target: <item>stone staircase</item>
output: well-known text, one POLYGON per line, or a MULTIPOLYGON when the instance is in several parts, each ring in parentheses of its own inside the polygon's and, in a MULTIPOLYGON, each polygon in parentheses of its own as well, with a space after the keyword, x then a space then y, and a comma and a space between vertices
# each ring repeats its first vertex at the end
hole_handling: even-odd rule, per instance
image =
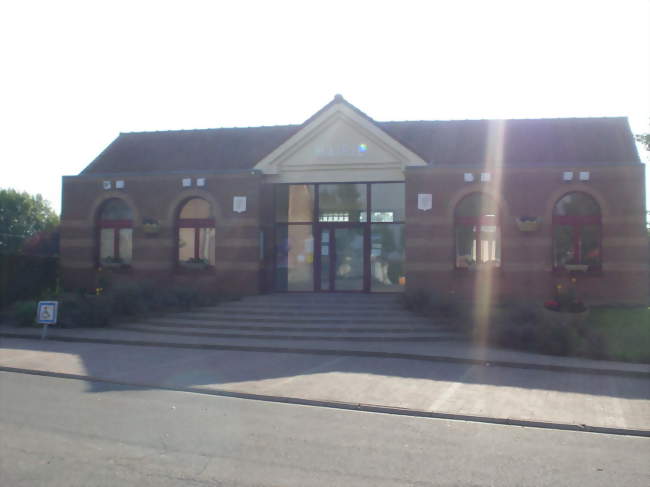
POLYGON ((328 342, 333 346, 332 342, 359 343, 386 342, 411 342, 415 343, 452 340, 458 340, 459 336, 443 324, 435 324, 429 319, 412 314, 402 308, 396 295, 364 294, 342 294, 275 294, 247 297, 237 301, 224 302, 217 306, 204 308, 195 311, 169 314, 159 317, 145 319, 119 326, 121 330, 141 333, 183 337, 204 337, 206 342, 233 343, 259 342, 277 343, 281 341, 299 341, 312 344, 328 342))

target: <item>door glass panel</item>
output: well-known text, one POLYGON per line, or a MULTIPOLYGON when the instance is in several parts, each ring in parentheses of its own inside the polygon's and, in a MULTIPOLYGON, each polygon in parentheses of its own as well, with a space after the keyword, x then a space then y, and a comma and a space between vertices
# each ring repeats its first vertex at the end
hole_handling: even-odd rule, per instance
POLYGON ((498 226, 494 225, 481 225, 480 228, 481 250, 480 255, 480 263, 485 264, 491 264, 498 267, 501 261, 499 235, 498 226))
POLYGON ((371 185, 371 222, 399 222, 404 221, 405 198, 404 187, 404 183, 380 183, 371 185))
POLYGON ((313 222, 313 215, 315 199, 315 191, 313 185, 275 185, 275 210, 277 222, 313 222))
POLYGON ((586 264, 592 266, 596 266, 600 264, 600 229, 598 225, 584 225, 581 230, 581 264, 586 264))
POLYGON ((390 292, 403 291, 405 283, 404 258, 404 224, 374 224, 371 231, 371 254, 370 258, 371 290, 375 292, 390 292))
POLYGON ((287 291, 314 291, 314 286, 313 280, 314 242, 311 225, 288 225, 277 227, 276 240, 276 289, 287 291))
POLYGON ((180 262, 187 261, 195 257, 194 253, 195 245, 195 228, 179 228, 178 251, 178 259, 180 262))
POLYGON ((573 264, 578 263, 574 260, 578 257, 574 256, 573 237, 574 239, 573 227, 566 225, 554 225, 554 263, 556 267, 561 267, 565 264, 573 264))
POLYGON ((566 195, 558 201, 555 207, 555 214, 566 216, 592 216, 600 214, 600 210, 596 201, 590 196, 584 193, 574 192, 566 195))
POLYGON ((133 216, 131 208, 126 203, 120 199, 114 198, 106 202, 103 207, 100 216, 100 220, 132 220, 133 216))
POLYGON ((321 252, 320 259, 321 263, 320 276, 321 281, 320 285, 321 290, 330 290, 330 261, 331 257, 330 248, 330 229, 322 229, 321 234, 321 252))
POLYGON ((212 217, 212 213, 210 204, 206 200, 199 198, 193 198, 185 203, 180 213, 179 218, 182 219, 206 219, 212 217))
POLYGON ((335 262, 335 291, 359 291, 363 290, 364 248, 364 228, 354 227, 352 228, 340 228, 334 229, 335 235, 335 249, 336 253, 335 262))
POLYGON ((466 225, 458 224, 456 227, 456 268, 468 268, 473 267, 476 263, 477 254, 476 243, 476 227, 471 225, 466 225))
POLYGON ((367 193, 365 184, 355 184, 346 183, 342 184, 323 184, 319 185, 319 221, 324 222, 363 222, 367 221, 367 193))
POLYGON ((115 257, 114 252, 114 228, 108 228, 106 229, 101 229, 100 234, 100 260, 103 260, 110 257, 110 258, 115 257))
POLYGON ((120 228, 119 231, 119 256, 123 262, 129 264, 132 260, 132 232, 133 232, 131 228, 120 228))
POLYGON ((199 253, 198 257, 207 261, 211 265, 215 264, 215 228, 199 228, 199 253))

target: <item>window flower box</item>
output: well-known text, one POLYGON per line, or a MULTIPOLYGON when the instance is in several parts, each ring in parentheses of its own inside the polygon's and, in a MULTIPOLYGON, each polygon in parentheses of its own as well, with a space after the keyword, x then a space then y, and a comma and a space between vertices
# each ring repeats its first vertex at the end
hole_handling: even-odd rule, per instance
POLYGON ((183 269, 192 270, 192 271, 205 270, 209 269, 211 267, 209 263, 206 259, 193 259, 195 258, 179 262, 179 266, 183 269))
POLYGON ((585 264, 565 264, 564 267, 567 271, 572 272, 584 272, 588 271, 589 267, 589 265, 585 264))
POLYGON ((100 265, 101 268, 110 269, 129 269, 130 265, 120 258, 108 257, 101 260, 100 265))
POLYGON ((523 232, 532 232, 537 231, 541 222, 540 218, 534 217, 523 216, 516 218, 516 222, 519 230, 523 232))
POLYGON ((144 234, 148 236, 154 236, 160 234, 160 224, 158 220, 148 218, 143 220, 143 226, 142 226, 144 234))

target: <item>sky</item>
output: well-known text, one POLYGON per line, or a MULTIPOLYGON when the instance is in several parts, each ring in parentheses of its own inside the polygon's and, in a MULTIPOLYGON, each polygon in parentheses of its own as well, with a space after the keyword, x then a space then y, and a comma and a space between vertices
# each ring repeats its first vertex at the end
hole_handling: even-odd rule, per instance
POLYGON ((650 0, 440 1, 238 1, 34 1, 24 0, 0 2, 0 187, 42 194, 60 211, 61 176, 78 174, 121 132, 222 127, 294 124, 304 121, 339 93, 377 121, 406 120, 628 116, 634 133, 650 132, 650 0))

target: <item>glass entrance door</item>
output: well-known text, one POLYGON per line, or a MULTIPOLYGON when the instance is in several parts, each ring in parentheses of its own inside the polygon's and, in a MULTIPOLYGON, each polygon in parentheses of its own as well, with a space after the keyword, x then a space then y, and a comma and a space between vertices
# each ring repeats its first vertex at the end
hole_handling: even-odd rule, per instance
POLYGON ((320 255, 319 282, 321 291, 362 291, 366 290, 365 270, 366 266, 366 230, 364 225, 321 225, 320 232, 320 255))
POLYGON ((275 232, 273 262, 266 262, 274 271, 275 290, 292 292, 333 291, 346 292, 399 292, 403 290, 406 280, 404 265, 405 186, 403 182, 383 182, 379 183, 320 183, 276 184, 274 190, 275 232))

